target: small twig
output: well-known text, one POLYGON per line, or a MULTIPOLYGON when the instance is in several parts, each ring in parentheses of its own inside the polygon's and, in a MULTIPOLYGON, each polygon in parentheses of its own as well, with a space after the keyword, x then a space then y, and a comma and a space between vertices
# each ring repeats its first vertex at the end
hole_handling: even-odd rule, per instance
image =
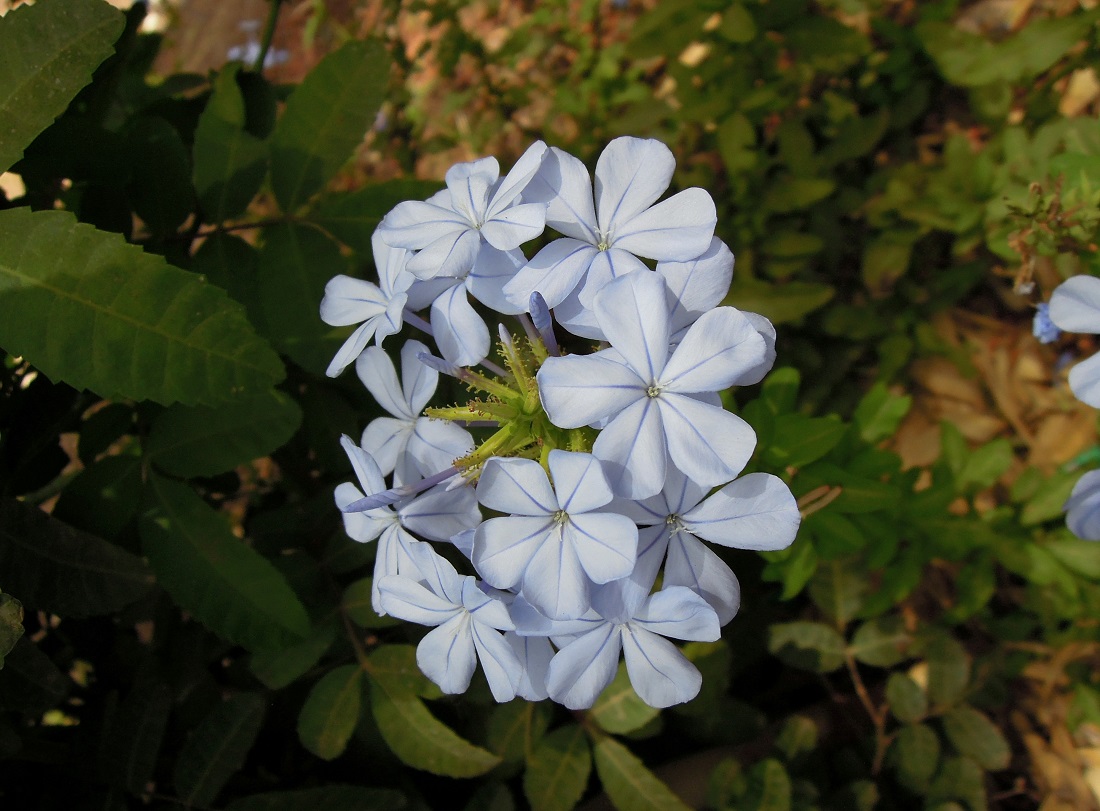
POLYGON ((256 73, 262 73, 266 59, 272 43, 282 0, 270 0, 270 7, 263 34, 260 50, 252 69, 256 73))
POLYGON ((877 775, 881 770, 889 740, 885 730, 886 718, 886 707, 876 707, 860 675, 854 658, 849 652, 845 652, 845 662, 858 698, 872 721, 875 731, 875 751, 872 764, 871 775, 877 775))

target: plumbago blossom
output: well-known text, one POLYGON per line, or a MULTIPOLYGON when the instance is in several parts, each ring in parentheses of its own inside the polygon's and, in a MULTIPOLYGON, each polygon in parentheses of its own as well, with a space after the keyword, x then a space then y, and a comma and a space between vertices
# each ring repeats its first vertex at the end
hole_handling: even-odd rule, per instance
POLYGON ((496 700, 551 698, 575 710, 591 706, 613 678, 621 658, 637 695, 656 708, 691 700, 700 690, 701 676, 672 640, 715 641, 740 607, 740 586, 724 555, 713 549, 776 550, 791 544, 800 522, 798 507, 787 485, 775 475, 744 472, 756 448, 752 427, 722 406, 722 391, 761 381, 775 359, 775 331, 766 318, 722 305, 732 280, 733 254, 714 234, 715 205, 703 189, 687 189, 662 200, 675 168, 670 150, 658 141, 619 137, 604 149, 592 178, 578 159, 538 143, 502 178, 495 158, 458 164, 447 173, 447 188, 425 201, 403 202, 384 218, 373 239, 379 283, 340 278, 331 284, 321 314, 331 325, 359 325, 332 362, 333 377, 351 365, 386 415, 369 422, 359 444, 342 439, 358 482, 341 484, 334 494, 350 538, 377 542, 373 600, 376 611, 431 628, 417 646, 417 664, 446 694, 466 691, 479 662, 496 700), (442 373, 476 393, 469 402, 428 408, 442 373), (400 372, 376 342, 409 326, 420 333, 400 344, 400 372), (494 355, 486 321, 503 321, 494 355), (539 237, 544 247, 530 255, 524 246, 539 237))
MULTIPOLYGON (((1055 329, 1060 331, 1100 334, 1100 278, 1088 276, 1075 276, 1060 284, 1052 293, 1047 314, 1055 329)), ((1067 525, 1074 534, 1083 540, 1100 541, 1100 471, 1089 471, 1079 479, 1063 509, 1067 510, 1067 525)), ((1073 366, 1069 374, 1070 388, 1078 399, 1095 408, 1100 408, 1100 355, 1095 355, 1073 366)))

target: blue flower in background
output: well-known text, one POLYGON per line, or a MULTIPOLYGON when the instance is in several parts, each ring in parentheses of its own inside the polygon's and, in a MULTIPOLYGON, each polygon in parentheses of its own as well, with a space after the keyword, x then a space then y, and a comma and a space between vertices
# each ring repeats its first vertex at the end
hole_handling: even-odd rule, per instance
POLYGON ((1033 319, 1033 335, 1042 343, 1046 344, 1053 343, 1061 337, 1062 332, 1051 319, 1049 313, 1049 304, 1045 303, 1039 303, 1033 319))

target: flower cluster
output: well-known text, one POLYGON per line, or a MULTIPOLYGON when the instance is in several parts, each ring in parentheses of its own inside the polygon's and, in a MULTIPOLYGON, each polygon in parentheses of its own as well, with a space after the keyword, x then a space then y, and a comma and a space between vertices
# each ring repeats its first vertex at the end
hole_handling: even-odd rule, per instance
POLYGON ((715 207, 707 191, 693 187, 660 201, 672 178, 675 160, 667 147, 655 140, 619 137, 601 153, 593 179, 577 158, 536 142, 503 178, 493 157, 456 165, 446 175, 446 188, 426 201, 402 202, 385 217, 372 240, 379 283, 338 276, 329 283, 320 314, 332 326, 359 325, 330 364, 330 376, 350 366, 389 415, 370 422, 359 441, 342 440, 359 482, 341 484, 335 494, 349 536, 360 542, 378 539, 373 598, 376 611, 432 627, 416 649, 419 667, 448 694, 466 691, 479 661, 496 700, 551 698, 573 709, 590 707, 614 676, 622 655, 637 695, 656 708, 687 701, 698 693, 702 676, 670 639, 714 641, 740 607, 737 577, 709 544, 749 550, 779 550, 793 542, 800 518, 795 499, 780 478, 764 473, 741 474, 756 446, 752 428, 722 406, 721 391, 760 381, 774 360, 774 329, 765 318, 720 305, 732 281, 733 255, 714 235, 715 207), (479 395, 468 404, 425 409, 442 374, 453 375, 479 395), (410 339, 400 349, 400 374, 379 344, 408 325, 431 339, 438 353, 410 339), (509 316, 517 331, 501 327, 495 356, 484 313, 509 316), (559 234, 528 259, 521 246, 541 236, 548 227, 559 234))
MULTIPOLYGON (((1094 334, 1100 332, 1100 279, 1089 276, 1074 276, 1061 284, 1053 291, 1047 312, 1053 328, 1061 331, 1094 334)), ((1094 470, 1083 475, 1076 484, 1064 508, 1067 512, 1067 524, 1070 530, 1082 540, 1100 541, 1100 471, 1094 470)), ((1072 367, 1069 374, 1069 384, 1076 398, 1095 408, 1100 408, 1100 356, 1094 356, 1072 367)))

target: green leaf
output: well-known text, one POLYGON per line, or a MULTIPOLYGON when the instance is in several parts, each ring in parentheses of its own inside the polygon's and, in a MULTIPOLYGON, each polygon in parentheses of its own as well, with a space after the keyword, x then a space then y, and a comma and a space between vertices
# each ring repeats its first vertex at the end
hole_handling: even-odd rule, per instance
POLYGON ((919 721, 927 715, 928 709, 928 699, 924 690, 908 675, 901 673, 892 673, 887 681, 886 692, 887 701, 892 713, 899 721, 908 722, 919 721))
POLYGON ((891 392, 884 383, 880 382, 874 385, 861 400, 853 415, 853 420, 863 441, 872 445, 894 434, 912 405, 912 397, 908 395, 898 395, 891 392))
POLYGON ((140 525, 143 549, 161 584, 178 604, 222 638, 252 650, 277 649, 301 640, 309 633, 310 623, 304 608, 279 571, 265 558, 234 535, 222 516, 211 508, 188 486, 154 475, 150 477, 145 509, 140 525))
POLYGON ((193 177, 195 189, 206 220, 220 222, 237 216, 244 212, 263 182, 267 169, 267 148, 264 142, 247 131, 245 102, 238 81, 239 65, 228 64, 220 71, 214 82, 212 93, 199 119, 195 133, 193 152, 193 177))
POLYGON ((64 112, 77 92, 91 80, 94 69, 113 53, 113 46, 124 26, 124 16, 101 0, 41 0, 34 4, 24 4, 0 19, 0 74, 4 79, 0 86, 0 173, 9 168, 21 157, 24 148, 58 116, 64 112))
POLYGON ((830 672, 843 666, 845 661, 845 640, 834 628, 820 623, 806 622, 794 622, 772 625, 769 629, 768 650, 788 664, 799 668, 822 673, 830 672))
POLYGON ((735 112, 720 123, 717 132, 718 150, 727 170, 731 175, 751 168, 758 158, 756 129, 745 115, 735 112))
POLYGON ((917 232, 889 231, 867 242, 864 247, 862 261, 862 277, 865 285, 872 297, 881 298, 891 294, 895 285, 907 272, 915 241, 918 236, 917 232))
POLYGON ((186 805, 204 807, 210 805, 231 776, 241 768, 258 735, 265 713, 265 699, 257 693, 238 693, 215 707, 191 733, 179 754, 174 771, 174 782, 178 798, 186 805))
POLYGON ((722 17, 721 22, 716 30, 719 35, 731 42, 738 44, 742 44, 752 41, 756 35, 756 28, 754 19, 749 11, 740 3, 736 3, 727 8, 722 17))
POLYGON ((972 811, 985 811, 989 808, 985 788, 985 776, 980 766, 968 757, 953 757, 945 759, 939 772, 932 782, 927 795, 928 801, 958 799, 965 803, 972 811))
POLYGON ((112 613, 134 602, 148 592, 153 582, 152 573, 141 559, 104 540, 68 526, 31 505, 16 500, 0 501, 0 570, 6 587, 30 607, 70 618, 80 618, 112 613))
POLYGON ((631 684, 625 665, 621 663, 614 679, 600 695, 591 709, 590 714, 603 729, 614 734, 625 734, 639 729, 659 714, 659 709, 651 707, 640 699, 631 684))
POLYGON ((83 470, 63 490, 51 514, 60 521, 71 524, 104 539, 114 539, 128 526, 137 513, 141 500, 143 487, 140 457, 125 454, 116 456, 106 456, 83 470))
POLYGON ((370 676, 385 683, 390 691, 410 696, 418 696, 429 700, 442 697, 442 691, 422 673, 416 661, 416 646, 389 644, 376 648, 370 655, 370 676))
POLYGON ((781 175, 776 178, 766 191, 761 202, 761 207, 769 212, 786 213, 806 208, 832 194, 836 187, 835 180, 828 178, 810 178, 781 175))
POLYGON ((507 762, 518 762, 528 757, 545 734, 550 720, 550 713, 542 703, 534 703, 520 698, 494 708, 489 719, 486 732, 488 748, 507 762))
POLYGON ((9 594, 0 593, 0 670, 4 664, 4 657, 11 651, 25 632, 22 624, 24 614, 21 603, 9 594))
POLYGON ((401 620, 390 615, 380 617, 373 608, 372 591, 373 578, 367 577, 353 582, 345 588, 341 605, 344 611, 355 624, 363 628, 373 629, 389 627, 401 624, 401 620))
POLYGON ((723 303, 734 306, 742 310, 762 314, 776 324, 797 320, 820 308, 833 298, 836 289, 827 284, 808 282, 767 283, 754 280, 736 279, 723 303))
POLYGON ((1020 523, 1027 528, 1064 515, 1064 506, 1081 475, 1079 471, 1072 472, 1058 472, 1042 482, 1023 507, 1020 517, 1020 523))
POLYGON ((259 275, 262 280, 258 292, 264 334, 277 346, 310 371, 323 372, 346 336, 322 322, 318 314, 326 283, 334 276, 348 272, 349 266, 338 244, 314 227, 295 224, 266 227, 263 236, 264 243, 260 253, 259 275))
POLYGON ((152 779, 172 708, 172 694, 167 684, 151 674, 139 672, 139 676, 124 698, 119 702, 116 694, 112 694, 108 702, 99 746, 97 750, 99 773, 111 784, 121 786, 131 793, 139 796, 145 794, 152 779))
POLYGON ((587 785, 592 766, 592 758, 584 731, 578 724, 569 724, 555 730, 544 737, 528 756, 523 781, 525 795, 533 811, 571 811, 579 801, 587 785))
POLYGON ((226 811, 301 811, 305 809, 317 809, 321 811, 400 811, 408 806, 404 795, 395 790, 347 785, 327 785, 316 788, 262 793, 235 800, 226 807, 226 811))
POLYGON ((747 773, 747 790, 737 807, 746 811, 791 811, 792 786, 790 777, 782 763, 773 758, 767 758, 751 766, 747 773))
POLYGON ((688 807, 629 750, 611 737, 602 736, 594 742, 594 750, 596 767, 602 786, 616 808, 623 811, 687 811, 688 807))
POLYGON ((154 235, 163 236, 174 233, 194 211, 195 196, 191 181, 192 170, 188 151, 175 127, 162 118, 143 115, 130 123, 126 131, 126 148, 132 164, 131 175, 127 190, 134 211, 154 235))
POLYGON ((769 463, 778 467, 801 467, 819 459, 835 447, 847 430, 847 426, 835 416, 814 418, 794 413, 776 416, 773 442, 764 451, 765 458, 769 463))
POLYGON ((889 756, 900 781, 904 785, 912 790, 922 794, 927 791, 931 778, 936 772, 940 759, 941 746, 938 736, 931 728, 923 724, 906 724, 899 729, 889 751, 889 756))
POLYGON ((943 715, 942 720, 947 738, 960 754, 970 756, 983 768, 990 771, 1002 770, 1008 767, 1011 751, 1000 729, 983 714, 969 705, 962 704, 953 708, 943 715))
POLYGON ((404 201, 426 199, 441 189, 438 182, 407 179, 399 179, 370 185, 356 191, 332 193, 321 198, 308 214, 309 221, 324 228, 327 232, 359 253, 368 256, 372 255, 371 237, 383 217, 398 204, 404 201))
POLYGON ((1077 539, 1051 540, 1045 544, 1048 552, 1067 568, 1074 572, 1092 580, 1100 580, 1100 544, 1092 543, 1084 543, 1077 539))
POLYGON ((973 486, 979 488, 991 487, 1013 462, 1014 456, 1011 444, 1006 438, 998 438, 974 450, 968 457, 957 475, 960 486, 973 486))
POLYGON ((824 614, 836 623, 838 627, 844 626, 854 618, 861 608, 867 589, 866 576, 848 562, 833 560, 822 563, 810 583, 809 592, 812 600, 824 614))
POLYGON ((968 684, 970 675, 970 657, 960 643, 949 637, 939 637, 929 642, 924 653, 928 663, 928 682, 927 691, 929 700, 935 705, 943 707, 954 705, 960 701, 968 684))
POLYGON ((302 411, 295 402, 281 392, 271 391, 218 407, 172 405, 154 419, 144 449, 146 458, 164 472, 185 478, 214 475, 265 456, 285 444, 293 435, 301 423, 302 411))
POLYGON ((395 755, 407 765, 436 774, 452 777, 473 777, 486 773, 501 762, 501 758, 465 740, 433 716, 420 698, 410 693, 406 686, 371 670, 371 708, 380 732, 395 755))
POLYGON ((262 325, 263 321, 259 303, 258 284, 259 251, 250 244, 236 235, 219 232, 207 237, 191 258, 190 271, 201 275, 212 284, 226 291, 232 299, 244 305, 249 319, 253 324, 262 325))
POLYGON ((302 676, 320 660, 335 640, 337 632, 337 624, 333 619, 317 626, 305 640, 285 648, 254 653, 250 661, 250 670, 264 685, 271 689, 280 689, 290 684, 302 676))
POLYGON ((272 186, 280 207, 287 213, 293 212, 326 184, 351 156, 373 122, 387 87, 390 61, 383 46, 376 42, 351 41, 325 57, 306 77, 290 97, 272 136, 271 151, 272 186))
POLYGON ((343 753, 359 719, 361 708, 363 671, 356 663, 335 668, 322 677, 312 688, 299 714, 297 728, 299 739, 308 750, 324 760, 331 760, 343 753))
POLYGON ((0 344, 10 353, 22 356, 52 379, 92 390, 105 398, 151 399, 161 403, 218 404, 245 393, 262 392, 283 378, 284 370, 277 356, 252 330, 240 307, 218 288, 125 242, 120 236, 97 231, 64 211, 0 210, 0 344))
POLYGON ((818 746, 819 736, 818 726, 811 718, 801 715, 795 715, 788 718, 784 723, 776 739, 775 745, 787 761, 793 761, 801 755, 811 752, 818 746))
POLYGON ((815 549, 823 560, 833 560, 853 555, 865 549, 869 541, 857 524, 843 515, 824 509, 813 513, 809 516, 804 525, 805 530, 813 536, 815 549))
POLYGON ((892 667, 905 659, 908 647, 912 641, 912 636, 904 629, 904 623, 899 616, 876 617, 862 624, 853 636, 850 648, 851 654, 860 662, 877 667, 892 667))

